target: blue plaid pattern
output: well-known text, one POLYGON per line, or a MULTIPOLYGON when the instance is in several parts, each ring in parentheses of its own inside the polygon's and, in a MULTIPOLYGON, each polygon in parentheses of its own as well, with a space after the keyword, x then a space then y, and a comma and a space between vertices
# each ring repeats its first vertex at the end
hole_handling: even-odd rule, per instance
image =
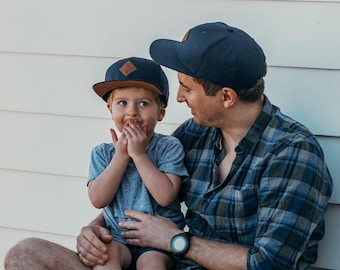
MULTIPOLYGON (((219 129, 203 127, 195 124, 192 119, 187 120, 172 134, 182 141, 186 154, 185 163, 191 177, 184 180, 181 195, 188 208, 186 222, 193 234, 205 238, 222 242, 236 243, 249 247, 248 262, 248 269, 307 269, 316 261, 318 242, 324 235, 324 216, 332 191, 332 179, 325 163, 322 150, 315 137, 307 128, 285 115, 265 97, 265 101, 262 111, 253 126, 235 149, 237 154, 231 170, 224 183, 219 184, 218 166, 225 155, 222 145, 222 137, 219 129)), ((183 260, 178 265, 177 269, 204 269, 194 263, 183 260)))

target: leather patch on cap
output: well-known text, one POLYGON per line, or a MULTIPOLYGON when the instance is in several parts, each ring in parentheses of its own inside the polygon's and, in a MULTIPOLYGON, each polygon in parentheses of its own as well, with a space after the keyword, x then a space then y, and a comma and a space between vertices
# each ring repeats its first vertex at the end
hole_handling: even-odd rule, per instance
POLYGON ((122 74, 126 77, 130 75, 132 73, 137 70, 136 66, 130 61, 129 61, 125 63, 119 68, 121 69, 119 69, 122 74))
POLYGON ((182 42, 186 41, 188 37, 190 30, 188 30, 185 34, 182 40, 182 42))

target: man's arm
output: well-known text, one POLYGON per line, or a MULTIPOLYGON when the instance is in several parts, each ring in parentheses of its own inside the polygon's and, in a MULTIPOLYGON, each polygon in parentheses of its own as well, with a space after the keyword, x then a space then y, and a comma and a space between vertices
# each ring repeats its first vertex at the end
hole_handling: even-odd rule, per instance
POLYGON ((234 244, 229 244, 208 240, 201 238, 192 236, 189 249, 185 255, 185 257, 194 261, 205 268, 210 269, 222 270, 226 269, 235 270, 240 270, 247 269, 247 258, 249 249, 246 247, 234 244))
MULTIPOLYGON (((125 212, 126 215, 140 221, 136 222, 134 221, 122 222, 121 221, 120 226, 129 230, 122 233, 122 236, 125 237, 129 244, 140 246, 148 246, 162 249, 171 252, 170 245, 171 238, 175 235, 182 232, 172 221, 159 215, 153 216, 139 212, 129 210, 125 212)), ((185 257, 194 261, 208 269, 247 269, 247 264, 248 248, 242 246, 231 244, 221 243, 196 237, 195 236, 191 238, 190 247, 185 256, 185 257)))

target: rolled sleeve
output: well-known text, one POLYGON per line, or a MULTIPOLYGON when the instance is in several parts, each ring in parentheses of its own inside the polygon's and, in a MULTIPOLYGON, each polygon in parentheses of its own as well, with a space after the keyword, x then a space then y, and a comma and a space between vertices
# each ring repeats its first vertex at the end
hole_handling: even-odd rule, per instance
POLYGON ((302 269, 307 268, 317 260, 317 243, 322 237, 324 233, 324 216, 332 189, 332 181, 327 168, 324 164, 322 151, 312 143, 306 140, 289 145, 269 162, 263 175, 259 189, 259 197, 258 224, 254 244, 250 249, 248 259, 248 269, 302 269), (302 254, 304 258, 300 261, 302 254))

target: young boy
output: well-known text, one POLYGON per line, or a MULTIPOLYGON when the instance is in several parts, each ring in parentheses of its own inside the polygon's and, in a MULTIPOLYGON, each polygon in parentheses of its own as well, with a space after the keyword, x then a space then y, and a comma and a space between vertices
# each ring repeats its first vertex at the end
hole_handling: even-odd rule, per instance
POLYGON ((121 230, 118 225, 120 221, 127 220, 123 212, 128 209, 136 210, 151 214, 157 213, 173 220, 179 228, 184 228, 184 221, 177 196, 181 182, 181 177, 189 176, 183 162, 184 156, 183 147, 175 137, 158 134, 154 132, 157 121, 161 121, 165 114, 169 93, 167 78, 160 66, 153 61, 140 58, 132 57, 116 62, 108 68, 104 82, 98 83, 93 86, 94 91, 107 102, 107 107, 110 112, 113 122, 120 133, 120 138, 112 128, 111 131, 113 143, 99 145, 93 149, 91 159, 88 186, 88 194, 93 205, 97 208, 104 208, 104 216, 106 225, 114 239, 108 246, 109 254, 109 261, 103 266, 98 265, 93 269, 120 269, 132 266, 138 269, 170 269, 173 263, 170 255, 161 250, 131 246, 120 236, 121 230))

